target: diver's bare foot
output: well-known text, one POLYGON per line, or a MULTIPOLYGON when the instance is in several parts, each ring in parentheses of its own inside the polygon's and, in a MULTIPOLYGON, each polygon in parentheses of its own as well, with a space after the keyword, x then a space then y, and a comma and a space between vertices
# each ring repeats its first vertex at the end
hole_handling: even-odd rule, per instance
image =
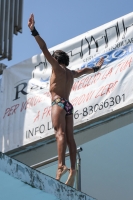
POLYGON ((103 57, 101 58, 100 59, 97 63, 95 67, 101 68, 102 64, 103 66, 104 58, 103 57))
POLYGON ((66 173, 69 169, 64 165, 62 167, 57 169, 56 178, 56 180, 60 180, 62 175, 66 173))
POLYGON ((73 187, 75 179, 76 174, 76 170, 74 170, 70 169, 70 172, 67 180, 65 184, 70 186, 73 187))

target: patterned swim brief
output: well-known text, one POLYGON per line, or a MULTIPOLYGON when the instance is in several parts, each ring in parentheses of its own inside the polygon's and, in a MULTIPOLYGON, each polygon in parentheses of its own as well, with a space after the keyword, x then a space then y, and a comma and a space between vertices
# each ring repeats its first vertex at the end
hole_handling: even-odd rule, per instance
POLYGON ((56 105, 55 104, 59 106, 65 110, 66 111, 66 115, 70 115, 73 114, 73 107, 71 103, 67 100, 63 98, 59 98, 61 97, 57 98, 52 102, 52 106, 56 105))

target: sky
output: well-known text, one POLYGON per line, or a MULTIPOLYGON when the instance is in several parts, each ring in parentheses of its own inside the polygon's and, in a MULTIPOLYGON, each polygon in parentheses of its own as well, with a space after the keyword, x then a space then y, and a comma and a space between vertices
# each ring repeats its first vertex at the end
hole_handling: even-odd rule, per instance
MULTIPOLYGON (((22 35, 20 32, 17 36, 13 35, 13 57, 12 61, 2 60, 5 65, 10 66, 30 58, 35 55, 42 52, 36 43, 27 25, 30 14, 33 13, 35 17, 35 25, 40 35, 45 41, 49 49, 50 48, 61 43, 102 25, 131 12, 133 12, 133 0, 121 1, 123 0, 114 0, 110 1, 104 0, 95 0, 91 1, 87 0, 71 0, 73 1, 59 0, 56 1, 52 0, 24 0, 23 15, 23 26, 22 35)), ((132 130, 133 124, 129 129, 128 125, 124 130, 119 129, 118 131, 99 138, 88 143, 84 144, 83 148, 85 153, 84 155, 81 153, 83 165, 86 161, 86 154, 89 154, 89 174, 90 182, 88 183, 85 179, 86 174, 84 173, 82 179, 84 179, 85 183, 82 187, 83 192, 87 193, 100 200, 112 200, 110 199, 118 200, 122 199, 132 200, 131 196, 132 192, 133 178, 129 178, 132 176, 133 163, 131 157, 128 153, 133 151, 132 141, 133 137, 130 130, 132 130), (110 153, 111 145, 113 145, 113 149, 110 153), (109 168, 111 164, 113 164, 113 169, 109 168), (129 138, 126 134, 128 130, 129 138), (126 168, 128 173, 125 173, 126 168), (101 171, 103 172, 101 176, 101 171), (123 174, 126 176, 121 176, 123 174)), ((87 170, 88 168, 86 163, 87 170)))
POLYGON ((94 1, 85 0, 81 1, 77 0, 68 1, 64 0, 56 0, 58 1, 51 0, 45 1, 47 0, 24 0, 23 11, 23 25, 22 34, 20 33, 16 36, 15 34, 13 37, 13 53, 11 62, 6 59, 1 62, 8 66, 11 66, 25 60, 30 58, 35 55, 42 53, 31 34, 27 24, 30 14, 33 13, 35 17, 35 25, 40 35, 45 41, 48 47, 49 48, 68 40, 73 38, 88 31, 113 20, 129 13, 133 11, 133 1, 131 0, 124 1, 120 0, 115 1, 115 0, 110 1, 104 0, 92 0, 94 1))

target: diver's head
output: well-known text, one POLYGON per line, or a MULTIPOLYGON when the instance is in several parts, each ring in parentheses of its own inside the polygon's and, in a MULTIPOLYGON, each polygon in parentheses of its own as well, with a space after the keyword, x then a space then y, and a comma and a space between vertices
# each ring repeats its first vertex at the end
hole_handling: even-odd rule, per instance
POLYGON ((66 66, 70 65, 69 64, 69 57, 67 53, 61 50, 56 50, 52 55, 58 62, 60 64, 64 64, 66 66))

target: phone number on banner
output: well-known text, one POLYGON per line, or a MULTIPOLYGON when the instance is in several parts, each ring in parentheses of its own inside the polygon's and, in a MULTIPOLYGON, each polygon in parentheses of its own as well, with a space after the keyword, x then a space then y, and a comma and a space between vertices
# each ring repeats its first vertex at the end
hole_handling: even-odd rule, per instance
POLYGON ((125 94, 120 95, 122 96, 118 95, 114 97, 110 97, 110 98, 105 100, 104 102, 100 102, 99 104, 95 104, 94 106, 84 107, 81 113, 79 113, 78 109, 75 113, 74 111, 74 119, 78 119, 80 115, 83 115, 84 118, 85 116, 90 115, 100 110, 108 108, 118 104, 120 104, 120 103, 125 101, 125 94))

